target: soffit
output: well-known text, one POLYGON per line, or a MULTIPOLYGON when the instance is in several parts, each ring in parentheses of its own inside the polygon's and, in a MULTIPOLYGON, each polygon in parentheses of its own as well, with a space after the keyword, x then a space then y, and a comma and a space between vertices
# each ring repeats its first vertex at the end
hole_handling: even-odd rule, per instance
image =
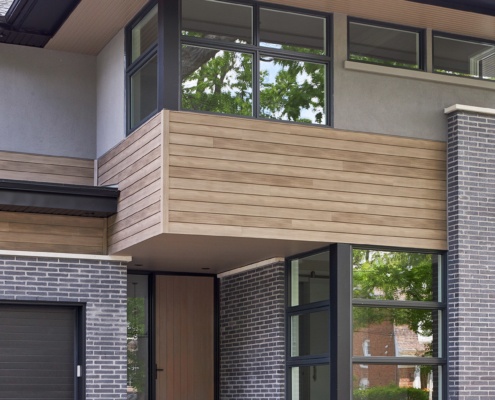
MULTIPOLYGON (((384 21, 421 28, 430 28, 435 30, 495 40, 495 17, 436 6, 418 3, 406 0, 266 0, 264 2, 330 13, 339 13, 361 18, 384 21)), ((149 0, 82 0, 80 4, 57 33, 45 47, 49 49, 96 55, 117 34, 149 0)))
POLYGON ((268 0, 264 2, 302 8, 310 7, 314 10, 331 13, 339 13, 361 18, 383 21, 420 28, 430 28, 435 30, 495 40, 495 17, 436 6, 422 4, 404 0, 283 0, 268 0))
POLYGON ((82 0, 81 2, 57 33, 44 48, 55 50, 81 53, 93 55, 97 55, 104 47, 142 8, 149 0, 82 0))

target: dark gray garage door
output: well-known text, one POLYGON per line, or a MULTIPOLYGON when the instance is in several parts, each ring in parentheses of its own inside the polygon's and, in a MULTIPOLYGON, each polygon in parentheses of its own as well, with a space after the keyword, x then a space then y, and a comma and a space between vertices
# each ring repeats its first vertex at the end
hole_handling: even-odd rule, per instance
POLYGON ((0 399, 5 400, 33 399, 74 400, 75 392, 75 379, 76 335, 77 309, 74 307, 11 305, 0 304, 0 399))

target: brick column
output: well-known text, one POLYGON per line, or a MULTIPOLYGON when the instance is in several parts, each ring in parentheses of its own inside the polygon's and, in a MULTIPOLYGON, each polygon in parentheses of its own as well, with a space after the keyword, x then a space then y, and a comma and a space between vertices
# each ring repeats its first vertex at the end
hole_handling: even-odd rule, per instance
POLYGON ((495 187, 495 110, 456 105, 444 110, 448 116, 448 236, 449 244, 448 267, 448 341, 449 369, 448 373, 449 387, 448 400, 495 400, 495 187))
POLYGON ((252 269, 220 278, 220 400, 285 399, 285 270, 283 261, 260 266, 252 269))

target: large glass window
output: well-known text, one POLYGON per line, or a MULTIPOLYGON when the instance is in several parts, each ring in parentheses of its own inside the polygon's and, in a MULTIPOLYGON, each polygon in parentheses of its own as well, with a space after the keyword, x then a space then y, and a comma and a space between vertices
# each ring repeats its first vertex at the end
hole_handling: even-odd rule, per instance
POLYGON ((317 400, 330 398, 330 313, 329 309, 330 287, 330 254, 328 250, 318 252, 288 260, 289 289, 288 304, 288 313, 289 339, 287 352, 288 368, 287 377, 291 391, 291 400, 317 400))
POLYGON ((344 398, 358 400, 397 399, 442 400, 442 384, 446 371, 444 334, 445 314, 445 294, 442 288, 443 263, 441 255, 433 253, 365 248, 361 249, 346 245, 333 245, 326 249, 288 259, 287 264, 287 325, 288 333, 287 356, 287 376, 290 400, 344 398))
POLYGON ((422 40, 422 35, 420 31, 399 27, 377 25, 369 22, 353 21, 349 21, 349 60, 402 68, 413 69, 423 69, 421 57, 422 48, 421 44, 422 40))
POLYGON ((198 0, 182 0, 181 52, 182 109, 239 115, 316 124, 327 124, 327 78, 329 66, 326 32, 327 21, 325 17, 276 10, 255 5, 249 6, 220 1, 198 0))
POLYGON ((419 398, 440 399, 441 376, 444 363, 443 354, 442 332, 444 308, 442 302, 443 297, 441 289, 441 260, 439 255, 418 252, 384 251, 373 249, 354 249, 352 267, 352 289, 353 297, 352 314, 353 380, 353 399, 386 398, 394 393, 399 397, 415 396, 419 398))
POLYGON ((495 44, 472 40, 461 39, 444 36, 440 34, 434 34, 433 45, 433 66, 435 72, 459 76, 487 79, 495 79, 495 44))

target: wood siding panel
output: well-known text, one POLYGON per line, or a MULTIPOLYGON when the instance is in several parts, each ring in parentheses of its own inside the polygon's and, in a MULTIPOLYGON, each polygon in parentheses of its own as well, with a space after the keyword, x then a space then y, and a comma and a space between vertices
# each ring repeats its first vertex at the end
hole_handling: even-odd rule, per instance
POLYGON ((125 140, 101 157, 98 161, 98 185, 117 185, 121 192, 119 199, 117 214, 108 219, 108 245, 110 254, 117 252, 154 236, 162 232, 163 199, 163 180, 162 176, 163 162, 163 113, 159 113, 134 132, 125 140))
POLYGON ((31 154, 0 151, 0 179, 7 179, 27 181, 67 184, 86 185, 94 185, 94 160, 74 158, 37 155, 31 154))
POLYGON ((23 250, 47 252, 58 252, 102 255, 106 254, 106 219, 100 218, 89 218, 69 216, 4 212, 0 212, 0 248, 7 250, 23 250))
POLYGON ((184 233, 352 243, 439 249, 446 249, 445 143, 381 135, 339 131, 333 129, 182 112, 170 112, 169 155, 169 232, 184 233))

